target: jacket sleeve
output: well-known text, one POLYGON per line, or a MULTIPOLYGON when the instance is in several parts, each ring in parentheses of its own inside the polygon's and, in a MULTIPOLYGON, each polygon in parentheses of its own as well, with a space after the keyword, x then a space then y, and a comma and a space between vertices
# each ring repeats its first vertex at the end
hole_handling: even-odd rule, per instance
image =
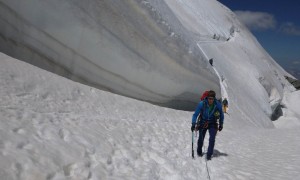
POLYGON ((198 116, 201 110, 203 105, 203 101, 201 101, 198 105, 193 115, 192 120, 192 124, 195 123, 196 123, 197 119, 198 116))
POLYGON ((222 125, 223 125, 224 121, 224 115, 222 107, 222 106, 219 102, 218 107, 220 114, 219 124, 222 125))

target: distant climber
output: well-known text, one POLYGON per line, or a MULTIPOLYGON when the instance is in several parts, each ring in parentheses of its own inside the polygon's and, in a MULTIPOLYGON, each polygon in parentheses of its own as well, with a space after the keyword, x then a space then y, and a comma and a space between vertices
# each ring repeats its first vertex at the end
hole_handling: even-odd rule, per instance
POLYGON ((212 67, 213 65, 213 58, 212 58, 210 59, 209 60, 210 65, 211 64, 212 67))
POLYGON ((221 76, 221 80, 222 82, 226 79, 225 78, 222 74, 221 76))
POLYGON ((192 124, 191 129, 192 133, 195 130, 199 130, 199 134, 197 152, 198 156, 203 156, 202 149, 203 144, 205 135, 207 130, 209 131, 210 138, 209 139, 209 144, 207 152, 207 157, 206 155, 207 160, 211 160, 213 153, 215 143, 215 139, 218 129, 220 132, 223 128, 224 116, 221 103, 216 99, 216 94, 214 91, 210 90, 207 96, 204 100, 199 103, 193 115, 192 120, 192 124), (217 120, 219 119, 219 125, 217 121, 217 120), (198 116, 198 121, 197 119, 198 116))
POLYGON ((227 98, 223 98, 225 99, 222 101, 223 108, 223 112, 226 113, 227 113, 228 106, 228 102, 227 98))

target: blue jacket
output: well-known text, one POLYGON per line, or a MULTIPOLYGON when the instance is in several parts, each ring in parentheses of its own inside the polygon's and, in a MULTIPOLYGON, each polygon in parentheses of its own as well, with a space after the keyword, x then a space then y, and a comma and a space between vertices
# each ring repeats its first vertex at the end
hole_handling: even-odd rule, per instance
POLYGON ((200 123, 200 124, 204 124, 206 120, 209 123, 213 123, 217 121, 217 120, 214 115, 216 111, 219 111, 220 115, 220 117, 219 121, 220 125, 223 125, 224 119, 224 114, 223 112, 221 103, 219 102, 215 99, 213 105, 214 103, 213 109, 211 113, 209 113, 209 107, 207 98, 204 99, 204 100, 199 103, 193 115, 192 119, 192 123, 196 123, 198 115, 202 113, 202 117, 200 123))

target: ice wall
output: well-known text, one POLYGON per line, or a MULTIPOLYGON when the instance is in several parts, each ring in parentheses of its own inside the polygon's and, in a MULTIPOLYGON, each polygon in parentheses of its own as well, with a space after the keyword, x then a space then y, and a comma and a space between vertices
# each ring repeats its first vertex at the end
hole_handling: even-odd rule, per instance
POLYGON ((230 100, 230 119, 234 125, 230 127, 238 128, 246 124, 256 126, 273 127, 270 118, 275 109, 281 104, 284 90, 290 88, 283 75, 287 73, 268 55, 249 31, 237 19, 234 13, 217 1, 207 0, 86 0, 53 0, 49 1, 31 0, 22 1, 16 0, 0 0, 0 51, 12 56, 69 78, 98 88, 161 105, 186 110, 194 110, 202 91, 209 89, 215 89, 219 98, 221 94, 220 84, 223 88, 223 94, 230 100), (214 69, 207 62, 208 58, 214 58, 214 69))
POLYGON ((215 89, 220 97, 219 81, 199 49, 196 45, 195 34, 184 27, 169 7, 164 1, 114 0, 91 0, 87 1, 75 0, 66 0, 62 1, 56 0, 47 1, 33 0, 22 1, 16 0, 0 0, 0 51, 12 56, 71 79, 116 93, 148 101, 166 106, 184 109, 193 109, 198 101, 201 93, 207 89, 215 89))

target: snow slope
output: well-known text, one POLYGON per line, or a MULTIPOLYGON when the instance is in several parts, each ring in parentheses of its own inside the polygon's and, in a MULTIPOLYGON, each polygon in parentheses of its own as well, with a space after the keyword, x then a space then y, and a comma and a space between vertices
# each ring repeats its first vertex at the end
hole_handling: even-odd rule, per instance
MULTIPOLYGON (((212 179, 297 179, 300 175, 300 158, 298 154, 300 146, 299 125, 299 111, 295 111, 299 104, 300 95, 299 91, 290 94, 285 101, 286 111, 292 111, 279 119, 286 124, 292 123, 293 127, 286 129, 267 129, 250 126, 242 122, 240 128, 234 128, 232 114, 243 118, 243 112, 235 111, 225 115, 224 131, 218 133, 214 156, 212 161, 206 162, 204 158, 191 159, 191 138, 190 125, 192 112, 174 110, 153 105, 79 84, 4 55, 0 53, 0 173, 1 179, 18 179, 27 180, 40 179, 55 180, 70 179, 74 180, 101 179, 208 179, 208 175, 212 179), (289 120, 293 117, 298 119, 297 125, 289 120)), ((261 119, 252 119, 256 123, 260 123, 261 119)), ((203 147, 207 149, 207 138, 203 147)))
POLYGON ((299 138, 297 130, 300 116, 298 111, 300 95, 282 76, 289 75, 269 56, 252 35, 237 19, 231 11, 217 1, 209 0, 152 0, 104 1, 92 0, 85 2, 79 0, 53 1, 27 0, 29 1, 0 0, 0 47, 1 51, 28 62, 71 79, 95 86, 94 87, 82 85, 19 61, 2 54, 0 56, 0 138, 0 175, 5 179, 178 179, 197 179, 201 178, 222 179, 291 179, 299 177, 299 138), (215 89, 219 97, 227 97, 229 101, 229 114, 226 114, 224 130, 218 134, 214 161, 207 162, 203 159, 191 160, 191 138, 190 125, 192 112, 168 109, 96 89, 95 87, 165 106, 193 110, 202 92, 208 89, 215 89), (273 123, 269 118, 278 106, 282 107, 283 116, 273 123), (206 60, 214 58, 214 63, 211 67, 206 60))
POLYGON ((151 179, 157 177, 178 177, 182 175, 172 175, 175 171, 173 163, 177 163, 181 166, 181 162, 176 160, 183 155, 189 157, 189 145, 181 146, 185 141, 184 137, 170 148, 170 142, 177 141, 177 137, 171 134, 175 132, 189 135, 189 131, 185 131, 189 123, 190 113, 163 108, 95 89, 90 87, 81 85, 18 61, 1 54, 0 78, 1 118, 1 164, 1 178, 8 179, 111 179, 151 179), (183 150, 187 153, 182 154, 183 150))
MULTIPOLYGON (((0 0, 0 35, 0 50, 7 54, 53 72, 83 83, 112 92, 148 101, 157 104, 178 109, 193 110, 203 91, 209 89, 214 89, 221 98, 221 85, 215 72, 207 62, 209 58, 214 58, 217 72, 227 80, 242 82, 240 87, 230 91, 229 98, 234 100, 234 94, 243 92, 249 96, 248 103, 252 104, 253 109, 240 109, 245 113, 245 119, 249 119, 253 114, 263 118, 265 128, 271 126, 268 119, 282 100, 284 87, 288 85, 283 77, 285 73, 262 48, 248 31, 237 19, 234 13, 217 1, 211 0, 133 0, 125 1, 121 0, 111 1, 90 0, 86 2, 79 0, 66 0, 62 2, 58 0, 47 1, 33 0, 24 1, 14 0, 0 0), (220 69, 223 65, 227 68, 220 69)), ((230 81, 226 84, 231 88, 232 84, 230 81)), ((232 101, 236 104, 244 102, 232 101)))
POLYGON ((287 74, 268 54, 260 45, 255 38, 244 25, 239 22, 234 14, 229 9, 215 1, 184 1, 180 0, 172 1, 168 1, 173 12, 187 29, 191 29, 197 34, 209 34, 213 33, 217 37, 213 39, 209 38, 205 40, 199 39, 197 44, 206 60, 214 58, 214 69, 220 80, 220 84, 222 93, 222 97, 226 97, 230 99, 233 112, 239 111, 243 114, 242 119, 240 116, 232 117, 237 128, 246 123, 253 126, 260 127, 272 127, 273 125, 269 119, 273 112, 282 100, 284 90, 291 91, 295 89, 288 84, 283 76, 287 74), (252 119, 260 119, 259 124, 252 119))

